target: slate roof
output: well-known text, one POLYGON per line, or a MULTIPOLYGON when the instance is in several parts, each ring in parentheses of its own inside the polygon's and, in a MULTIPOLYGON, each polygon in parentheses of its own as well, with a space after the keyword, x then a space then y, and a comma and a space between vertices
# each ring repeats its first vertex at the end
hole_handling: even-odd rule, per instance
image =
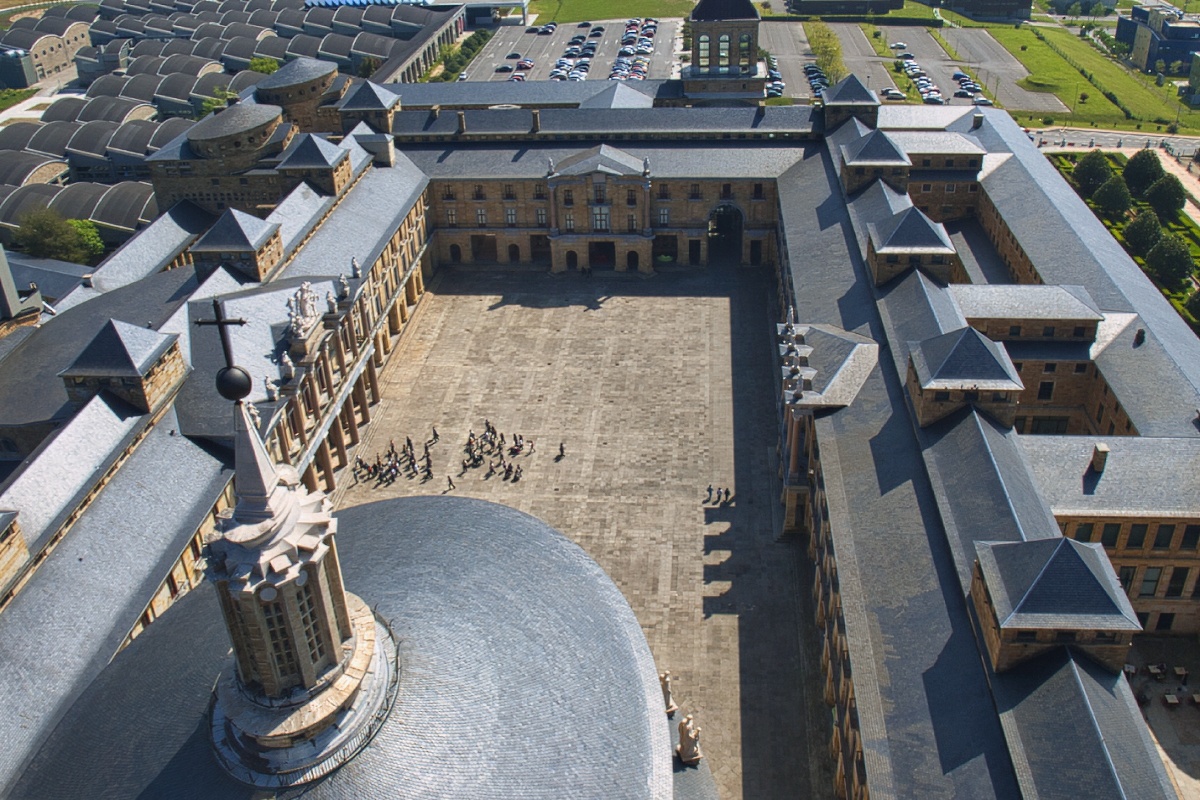
POLYGON ((1087 544, 1063 537, 1018 542, 976 542, 976 554, 1001 628, 1024 629, 1108 630, 1141 631, 1141 626, 1100 543, 1087 544))
POLYGON ((787 401, 801 408, 834 408, 848 405, 854 400, 866 379, 878 364, 878 345, 867 337, 845 331, 829 325, 798 325, 795 329, 803 334, 807 366, 801 369, 811 382, 811 388, 794 391, 787 401))
POLYGON ((306 133, 296 137, 283 154, 276 168, 283 169, 329 169, 334 167, 344 158, 348 157, 348 151, 321 137, 306 133))
POLYGON ((880 102, 874 91, 869 89, 855 74, 851 74, 827 89, 823 94, 824 106, 866 105, 879 106, 880 102))
POLYGON ((696 21, 715 21, 745 19, 758 19, 759 15, 750 0, 700 0, 693 9, 690 18, 696 21))
POLYGON ((967 327, 909 345, 920 386, 925 389, 969 389, 1011 391, 1021 390, 1023 386, 1006 352, 1001 345, 993 342, 973 328, 967 327))
POLYGON ((338 104, 338 108, 342 111, 368 111, 389 110, 400 104, 401 96, 380 85, 368 81, 364 81, 356 87, 350 90, 338 104))
POLYGON ((1083 286, 1021 285, 989 285, 955 284, 948 287, 949 292, 967 319, 1054 319, 1099 322, 1104 316, 1083 286))
MULTIPOLYGON (((339 513, 339 558, 346 587, 360 596, 396 631, 404 651, 401 691, 383 729, 355 759, 305 790, 308 797, 324 799, 376 797, 425 798, 432 796, 550 798, 563 797, 672 798, 671 740, 653 660, 638 622, 617 587, 581 549, 538 520, 507 507, 465 498, 413 497, 362 505, 339 513), (464 771, 463 753, 489 753, 464 771)), ((123 796, 187 798, 249 798, 257 792, 226 777, 209 753, 207 707, 215 675, 231 668, 228 640, 212 585, 206 581, 115 658, 110 666, 68 699, 57 730, 40 724, 31 739, 37 752, 10 797, 49 800, 104 790, 123 796)))
POLYGON ((911 207, 896 215, 871 226, 870 233, 876 253, 898 252, 905 253, 931 253, 952 254, 956 252, 953 244, 942 225, 934 222, 916 207, 911 207))
POLYGON ((195 252, 256 252, 280 226, 265 221, 236 209, 227 209, 212 227, 191 246, 190 251, 195 252))
POLYGON ((640 175, 643 170, 643 162, 623 150, 607 145, 599 145, 562 160, 556 166, 555 173, 562 175, 579 175, 600 172, 617 175, 640 175))
POLYGON ((151 329, 137 327, 121 321, 110 319, 84 348, 70 366, 58 374, 65 376, 129 377, 134 378, 143 376, 177 338, 173 335, 165 335, 151 329))
POLYGON ((906 154, 892 140, 888 134, 882 131, 875 130, 870 132, 856 142, 842 146, 842 153, 844 162, 851 165, 868 165, 881 164, 911 166, 912 162, 906 154))
POLYGON ((257 104, 239 103, 233 106, 223 109, 218 113, 208 115, 189 129, 186 134, 188 142, 199 142, 217 139, 261 126, 282 115, 281 107, 268 104, 257 104))

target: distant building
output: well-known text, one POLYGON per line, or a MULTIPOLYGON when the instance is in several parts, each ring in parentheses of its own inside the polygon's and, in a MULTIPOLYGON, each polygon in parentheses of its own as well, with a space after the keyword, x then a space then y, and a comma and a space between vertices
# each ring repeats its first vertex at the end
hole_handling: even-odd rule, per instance
POLYGON ((1162 61, 1166 67, 1177 61, 1190 67, 1193 53, 1200 49, 1200 18, 1186 14, 1168 3, 1149 3, 1133 7, 1127 15, 1119 14, 1115 37, 1117 41, 1130 46, 1130 60, 1139 68, 1148 71, 1157 71, 1156 63, 1162 61))

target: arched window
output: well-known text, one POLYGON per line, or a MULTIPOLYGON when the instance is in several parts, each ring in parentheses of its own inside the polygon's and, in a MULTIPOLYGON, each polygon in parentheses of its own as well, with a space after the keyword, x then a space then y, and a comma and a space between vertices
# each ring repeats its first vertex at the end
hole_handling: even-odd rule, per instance
POLYGON ((710 67, 710 37, 706 34, 702 34, 698 40, 698 51, 697 66, 701 69, 706 69, 710 67))
POLYGON ((739 39, 738 65, 741 72, 751 72, 751 36, 747 33, 743 33, 739 39))
POLYGON ((730 36, 727 34, 723 34, 719 37, 718 44, 718 66, 721 72, 727 72, 730 65, 730 36))

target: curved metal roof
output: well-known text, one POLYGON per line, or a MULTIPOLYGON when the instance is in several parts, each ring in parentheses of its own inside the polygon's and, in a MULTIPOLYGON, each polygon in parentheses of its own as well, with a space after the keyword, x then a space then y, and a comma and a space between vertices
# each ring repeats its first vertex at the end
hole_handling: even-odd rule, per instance
POLYGON ((30 212, 46 207, 51 200, 61 191, 63 187, 51 184, 33 184, 26 186, 19 186, 6 197, 0 205, 0 223, 14 227, 19 226, 23 217, 30 212))
POLYGON ((86 97, 110 96, 114 97, 119 96, 129 79, 125 77, 112 74, 107 74, 99 77, 89 86, 86 92, 86 97))
POLYGON ((71 5, 54 7, 51 8, 65 8, 65 15, 69 18, 79 21, 91 23, 96 20, 96 13, 94 9, 84 5, 75 5, 71 5))
POLYGON ((273 28, 279 16, 279 12, 272 11, 264 7, 251 12, 247 20, 249 24, 261 27, 265 29, 269 28, 273 28))
POLYGON ((361 24, 363 17, 364 9, 351 6, 341 6, 335 10, 333 20, 337 23, 357 27, 361 24))
POLYGON ((27 150, 38 152, 51 156, 60 158, 65 156, 67 147, 71 139, 84 123, 73 121, 56 121, 44 123, 40 129, 34 133, 26 147, 27 150))
POLYGON ((144 182, 123 182, 111 186, 98 203, 92 217, 97 224, 107 227, 132 231, 154 220, 159 215, 152 185, 144 182))
POLYGON ((160 40, 150 39, 144 39, 137 42, 130 51, 131 58, 136 59, 143 57, 150 57, 159 56, 167 43, 160 40))
POLYGON ((164 78, 158 89, 156 100, 168 99, 182 103, 189 103, 193 88, 198 80, 196 77, 182 73, 175 73, 164 78))
POLYGON ((92 23, 90 27, 91 39, 94 45, 98 43, 102 40, 104 34, 108 37, 117 37, 117 27, 114 21, 101 19, 92 23))
POLYGON ((143 19, 147 32, 157 34, 162 33, 171 34, 173 30, 173 21, 165 15, 152 15, 143 19))
POLYGON ((332 33, 325 36, 321 41, 320 52, 324 55, 328 55, 341 58, 349 58, 350 53, 355 40, 351 37, 343 34, 334 34, 332 33))
POLYGON ((242 70, 233 76, 229 84, 229 90, 239 94, 246 88, 252 86, 256 85, 266 78, 267 76, 262 73, 250 70, 242 70))
POLYGON ((89 101, 82 97, 67 96, 56 101, 44 111, 41 118, 43 122, 68 121, 74 121, 89 101))
POLYGON ((320 53, 321 39, 307 34, 300 34, 290 39, 288 50, 289 55, 296 57, 305 57, 317 59, 320 53))
POLYGON ((72 27, 82 25, 86 29, 86 24, 79 21, 62 17, 47 17, 43 17, 35 21, 35 29, 39 31, 64 36, 71 31, 72 27))
POLYGON ((279 10, 276 22, 276 26, 286 26, 293 29, 302 30, 306 14, 306 11, 302 8, 288 8, 279 10))
POLYGON ((98 120, 103 120, 120 123, 126 121, 134 111, 140 107, 146 107, 153 110, 153 106, 133 99, 123 98, 98 97, 88 101, 86 105, 79 113, 77 119, 83 122, 98 120))
POLYGON ((335 13, 335 9, 319 7, 311 7, 306 14, 306 24, 313 25, 329 29, 332 23, 335 13))
POLYGON ((131 120, 119 126, 107 143, 108 150, 121 152, 137 156, 146 155, 150 150, 150 143, 160 127, 158 123, 146 120, 131 120))
POLYGON ((234 10, 245 10, 246 6, 246 0, 221 0, 219 4, 219 11, 223 13, 234 10))
POLYGON ((250 12, 242 10, 234 10, 225 12, 220 15, 220 23, 227 25, 235 23, 245 23, 249 21, 251 15, 250 12))
POLYGON ((216 37, 205 37, 205 38, 194 40, 194 44, 193 55, 199 57, 214 61, 219 61, 224 52, 226 46, 226 42, 216 37))
POLYGON ((143 102, 152 102, 163 79, 163 75, 153 74, 144 74, 134 76, 128 79, 118 96, 143 102))
POLYGON ((159 124, 148 145, 148 150, 155 151, 185 132, 195 124, 193 120, 176 117, 172 117, 163 121, 159 124))
POLYGON ((83 124, 67 145, 68 154, 75 153, 90 155, 101 158, 105 156, 108 143, 119 127, 119 123, 105 120, 96 120, 83 124))
POLYGON ((383 59, 390 57, 393 48, 399 45, 404 47, 404 43, 388 37, 368 32, 363 32, 354 37, 352 47, 352 52, 376 56, 383 59))
POLYGON ((197 27, 193 33, 192 38, 199 39, 208 37, 221 38, 224 30, 224 26, 216 23, 205 23, 197 27))
POLYGON ((209 23, 221 24, 221 15, 215 11, 194 12, 193 18, 197 23, 197 28, 200 24, 209 23))
POLYGON ((24 151, 0 151, 0 183, 18 186, 23 185, 30 177, 35 170, 47 164, 58 164, 62 166, 65 172, 67 165, 64 161, 41 154, 24 151))
POLYGON ((232 77, 224 73, 211 73, 200 77, 194 84, 189 97, 192 100, 215 97, 218 89, 224 89, 228 87, 232 77))
POLYGON ((262 126, 282 116, 282 109, 275 105, 238 103, 215 114, 211 114, 200 121, 189 130, 187 135, 190 142, 197 143, 223 138, 230 135, 262 126))
POLYGON ((39 32, 29 29, 13 28, 0 35, 0 44, 7 48, 34 50, 44 40, 55 38, 53 34, 39 32))
POLYGON ((58 212, 66 219, 90 220, 99 202, 109 190, 109 186, 93 183, 84 182, 67 185, 49 203, 49 207, 58 212))
POLYGON ((247 62, 254 57, 258 42, 253 38, 241 36, 228 40, 221 61, 228 66, 234 62, 243 61, 247 62))
POLYGON ((38 19, 31 17, 23 17, 15 20, 10 24, 10 29, 35 30, 38 19))
POLYGON ((294 10, 300 10, 306 8, 306 0, 271 0, 270 8, 275 11, 294 10))
POLYGON ((143 74, 148 74, 155 75, 160 74, 160 67, 166 59, 158 55, 144 55, 134 59, 126 69, 126 75, 131 76, 143 74))
POLYGON ((24 150, 31 139, 43 125, 37 122, 18 121, 0 128, 0 150, 24 150))
POLYGON ((183 38, 175 38, 168 42, 160 54, 165 57, 177 55, 182 55, 189 56, 193 55, 196 44, 194 40, 183 38))
POLYGON ((286 59, 289 40, 283 37, 277 36, 268 36, 257 42, 255 53, 256 56, 273 58, 282 64, 286 59))
POLYGON ((192 55, 172 55, 165 60, 160 69, 160 74, 183 73, 189 74, 197 77, 208 72, 221 68, 218 62, 192 55))
POLYGON ((221 10, 221 3, 216 0, 200 0, 193 5, 192 10, 192 14, 198 14, 206 12, 219 13, 221 10))
POLYGON ((118 33, 132 37, 144 35, 145 26, 141 19, 130 15, 129 14, 116 21, 118 33))
POLYGON ((232 40, 242 38, 246 38, 257 41, 261 38, 277 35, 273 31, 266 28, 245 23, 233 23, 228 25, 222 37, 227 40, 232 40))

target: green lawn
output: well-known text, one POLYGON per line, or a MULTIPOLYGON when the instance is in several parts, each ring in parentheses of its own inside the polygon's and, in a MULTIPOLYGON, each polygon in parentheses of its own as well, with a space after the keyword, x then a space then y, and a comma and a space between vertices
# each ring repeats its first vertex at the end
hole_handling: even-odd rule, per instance
POLYGON ((617 19, 622 20, 634 17, 652 17, 657 18, 686 17, 695 5, 691 0, 532 0, 529 11, 538 15, 538 22, 542 24, 554 20, 563 23, 617 19))
POLYGON ((1125 121, 1122 111, 1106 99, 1073 67, 1038 39, 1030 28, 996 27, 990 29, 990 33, 1026 67, 1031 75, 1018 83, 1029 91, 1054 93, 1068 108, 1074 107, 1089 119, 1112 124, 1125 121), (1079 94, 1086 92, 1089 96, 1085 103, 1078 103, 1079 94))

